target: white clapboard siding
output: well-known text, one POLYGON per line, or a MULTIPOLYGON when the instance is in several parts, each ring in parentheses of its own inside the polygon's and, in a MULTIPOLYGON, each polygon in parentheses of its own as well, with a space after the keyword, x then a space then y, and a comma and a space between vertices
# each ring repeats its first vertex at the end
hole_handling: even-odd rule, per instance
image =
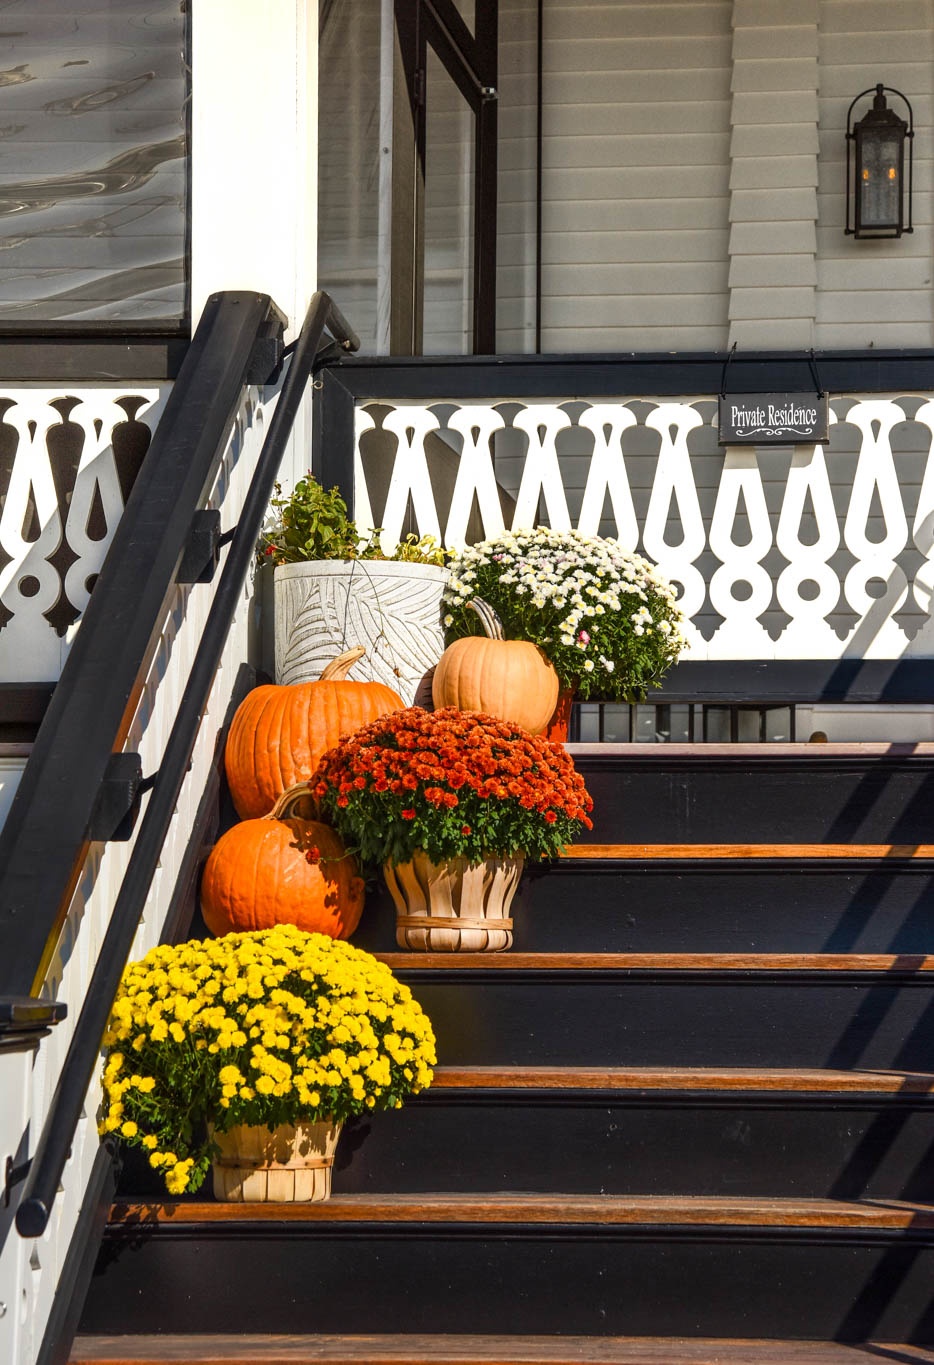
POLYGON ((818 149, 816 99, 820 0, 802 0, 780 6, 735 0, 733 12, 730 202, 730 341, 744 348, 806 347, 813 344, 816 281, 817 157, 818 149))
MULTIPOLYGON (((934 310, 932 306, 932 132, 934 128, 934 5, 931 0, 822 0, 820 35, 820 116, 818 280, 815 344, 822 348, 859 347, 928 347, 934 340, 934 310), (847 108, 855 95, 879 81, 903 91, 912 104, 915 118, 914 207, 915 232, 898 239, 859 242, 845 235, 845 132, 847 108)), ((868 99, 854 111, 858 118, 869 106, 868 99)), ((891 106, 904 116, 904 105, 893 99, 891 106)))
MULTIPOLYGON (((611 4, 585 0, 547 0, 543 28, 542 349, 549 352, 723 348, 727 333, 727 277, 731 0, 677 0, 673 3, 624 0, 611 4)), ((520 300, 510 287, 519 281, 502 279, 501 321, 520 300)), ((515 230, 523 207, 514 201, 503 205, 500 222, 515 230)))

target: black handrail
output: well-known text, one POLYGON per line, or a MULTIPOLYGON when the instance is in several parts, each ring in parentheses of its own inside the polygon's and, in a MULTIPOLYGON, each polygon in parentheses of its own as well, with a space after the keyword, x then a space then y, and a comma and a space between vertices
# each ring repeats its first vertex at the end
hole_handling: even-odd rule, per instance
POLYGON ((145 671, 156 647, 164 615, 175 589, 178 566, 195 512, 203 506, 219 466, 250 368, 252 349, 274 306, 267 295, 239 293, 214 296, 209 300, 121 518, 60 679, 54 691, 0 837, 0 995, 35 995, 44 980, 88 846, 88 825, 110 755, 123 747, 145 671))
MULTIPOLYGON (((38 1144, 15 1221, 22 1236, 39 1236, 45 1229, 97 1057, 104 1028, 134 938, 194 746, 204 708, 229 629, 231 618, 247 573, 281 458, 326 327, 347 350, 359 343, 326 294, 317 294, 313 299, 290 364, 226 558, 173 728, 144 814, 38 1144)), ((180 558, 185 540, 179 540, 175 562, 180 558)))

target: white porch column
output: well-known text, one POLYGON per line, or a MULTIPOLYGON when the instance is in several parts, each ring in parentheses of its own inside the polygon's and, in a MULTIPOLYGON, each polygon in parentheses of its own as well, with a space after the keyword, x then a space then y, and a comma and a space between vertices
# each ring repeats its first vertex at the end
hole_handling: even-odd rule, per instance
POLYGON ((307 0, 197 0, 192 7, 192 306, 195 325, 207 296, 218 289, 248 289, 269 293, 288 314, 292 328, 300 321, 316 280, 317 114, 317 1, 307 0))

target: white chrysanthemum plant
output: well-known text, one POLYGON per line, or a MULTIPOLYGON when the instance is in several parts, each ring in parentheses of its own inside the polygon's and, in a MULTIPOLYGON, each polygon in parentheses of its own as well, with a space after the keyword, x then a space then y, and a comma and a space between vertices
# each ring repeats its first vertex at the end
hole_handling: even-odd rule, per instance
POLYGON ((444 597, 447 641, 483 631, 476 612, 467 606, 476 597, 489 604, 500 618, 507 639, 528 640, 539 646, 555 668, 562 688, 575 690, 579 699, 641 701, 649 689, 657 686, 685 646, 684 624, 675 589, 649 560, 620 546, 616 540, 542 528, 506 533, 461 550, 450 562, 450 578, 444 597))

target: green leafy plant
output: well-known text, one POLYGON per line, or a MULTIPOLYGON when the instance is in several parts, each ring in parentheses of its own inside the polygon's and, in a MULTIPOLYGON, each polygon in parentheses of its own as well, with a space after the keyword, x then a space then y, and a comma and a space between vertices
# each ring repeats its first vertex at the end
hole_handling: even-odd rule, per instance
POLYGON ((310 473, 297 482, 289 495, 283 495, 281 484, 275 484, 275 496, 271 499, 272 519, 261 538, 260 555, 277 565, 315 560, 342 559, 391 560, 427 564, 443 565, 448 555, 432 536, 418 537, 411 534, 399 543, 392 554, 386 555, 381 548, 379 529, 366 536, 361 535, 337 487, 325 490, 310 473))
POLYGON ((552 663, 563 687, 575 689, 580 699, 643 701, 647 689, 658 684, 685 644, 675 589, 649 561, 622 548, 616 540, 542 528, 509 533, 466 548, 451 558, 449 581, 443 597, 448 641, 482 632, 480 620, 467 604, 477 597, 489 604, 500 618, 507 639, 527 640, 539 646, 552 663))
POLYGON ((208 1171, 215 1148, 210 1130, 223 1133, 238 1124, 275 1126, 349 1117, 369 1110, 400 1107, 405 1097, 430 1085, 435 1054, 432 1026, 406 986, 370 954, 326 936, 282 924, 272 929, 158 947, 126 968, 105 1036, 104 1105, 98 1128, 148 1152, 150 1165, 161 1173, 170 1194, 198 1189, 208 1171))
POLYGON ((430 713, 415 707, 388 715, 361 728, 324 755, 308 784, 313 794, 334 825, 369 864, 404 863, 420 848, 435 862, 462 855, 472 862, 524 852, 530 859, 554 856, 584 828, 590 828, 591 799, 565 748, 492 716, 446 708, 430 713))

